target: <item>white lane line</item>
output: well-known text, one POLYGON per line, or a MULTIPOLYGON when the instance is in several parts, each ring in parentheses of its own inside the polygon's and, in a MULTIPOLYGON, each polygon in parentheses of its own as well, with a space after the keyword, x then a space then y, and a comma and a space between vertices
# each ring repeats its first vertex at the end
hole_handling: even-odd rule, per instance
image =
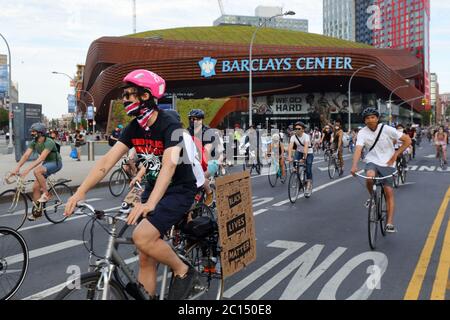
POLYGON ((258 215, 264 212, 268 211, 268 209, 261 209, 259 210, 255 212, 254 211, 254 216, 258 215))
MULTIPOLYGON (((26 231, 32 229, 44 227, 50 225, 54 225, 54 223, 48 222, 37 225, 19 229, 19 232, 26 231)), ((64 223, 74 220, 88 217, 85 215, 79 215, 81 216, 76 216, 68 218, 68 219, 63 222, 64 223)), ((107 212, 115 211, 121 208, 120 206, 112 208, 108 209, 102 211, 107 212)))
MULTIPOLYGON (((253 176, 251 176, 251 179, 259 178, 260 177, 264 177, 268 175, 268 168, 263 168, 263 172, 262 170, 261 175, 253 176)), ((348 154, 346 155, 344 155, 343 158, 345 160, 350 158, 354 155, 348 154)), ((315 161, 314 160, 313 165, 315 165, 326 161, 322 160, 319 160, 321 161, 315 161)), ((322 171, 321 168, 317 168, 321 171, 322 171)))
MULTIPOLYGON (((313 193, 321 190, 338 183, 353 177, 352 175, 348 175, 348 176, 341 178, 337 180, 332 181, 326 184, 320 186, 316 188, 313 188, 313 193)), ((287 199, 272 205, 272 206, 279 207, 284 205, 290 202, 290 201, 291 200, 287 199)), ((357 173, 361 173, 363 172, 362 170, 357 173)), ((302 195, 298 197, 300 198, 304 196, 302 195)))
MULTIPOLYGON (((70 248, 83 244, 83 241, 77 240, 70 240, 68 241, 62 242, 57 244, 48 246, 33 250, 29 252, 29 259, 31 259, 50 254, 70 248)), ((7 263, 10 265, 23 261, 23 255, 21 254, 16 254, 18 255, 11 256, 6 258, 7 263)))

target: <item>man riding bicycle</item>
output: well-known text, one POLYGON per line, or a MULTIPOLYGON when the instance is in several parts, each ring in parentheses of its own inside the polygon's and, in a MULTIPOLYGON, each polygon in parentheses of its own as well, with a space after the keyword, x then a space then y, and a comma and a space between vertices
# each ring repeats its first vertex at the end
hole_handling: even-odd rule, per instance
POLYGON ((291 136, 288 152, 288 161, 291 162, 293 161, 292 153, 295 144, 296 148, 295 155, 295 160, 299 161, 306 164, 306 168, 307 184, 305 194, 306 199, 311 196, 312 190, 312 167, 314 158, 313 149, 311 145, 311 141, 309 135, 305 133, 306 125, 302 122, 297 122, 294 127, 295 129, 295 134, 291 136))
POLYGON ((336 122, 335 120, 335 128, 332 142, 333 148, 332 146, 333 152, 337 153, 339 161, 340 170, 339 172, 339 176, 343 175, 344 164, 343 155, 343 132, 341 123, 338 119, 336 122))
POLYGON ((219 161, 212 159, 213 152, 218 152, 219 150, 220 139, 214 130, 203 124, 203 122, 205 115, 203 110, 199 109, 194 109, 189 112, 188 117, 190 126, 189 127, 189 132, 193 139, 199 153, 201 161, 201 164, 205 174, 205 182, 203 186, 206 192, 206 197, 204 201, 207 206, 213 205, 213 192, 209 184, 209 178, 214 176, 219 171, 219 161))
POLYGON ((47 177, 61 170, 62 166, 62 158, 58 151, 56 144, 52 138, 46 136, 47 132, 47 127, 42 123, 34 123, 30 128, 31 135, 33 140, 29 145, 27 150, 23 155, 13 172, 13 175, 20 175, 24 179, 32 169, 36 179, 33 185, 33 200, 35 204, 31 213, 28 217, 28 220, 33 221, 42 216, 42 212, 40 204, 49 201, 51 196, 48 190, 46 181, 47 177), (20 174, 20 169, 29 158, 35 150, 40 156, 33 162, 20 174))
MULTIPOLYGON (((389 126, 379 123, 379 113, 377 109, 370 107, 364 110, 362 114, 366 127, 360 130, 358 134, 351 172, 355 177, 358 167, 358 161, 360 160, 362 148, 365 147, 369 150, 365 157, 366 164, 365 169, 367 177, 372 178, 378 176, 385 177, 391 175, 395 172, 395 161, 411 143, 411 139, 407 134, 401 133, 389 126), (393 141, 400 140, 402 143, 401 147, 395 152, 393 141)), ((394 217, 394 207, 395 205, 393 187, 393 178, 384 180, 384 189, 386 197, 387 209, 387 217, 386 232, 393 233, 397 231, 393 223, 394 217)), ((371 178, 365 182, 370 195, 371 194, 374 182, 371 178)), ((365 206, 370 207, 370 198, 365 206)))
MULTIPOLYGON (((180 143, 183 139, 183 135, 174 134, 177 130, 181 130, 182 125, 173 113, 158 108, 156 101, 164 95, 166 86, 165 80, 158 75, 148 70, 139 69, 131 72, 123 79, 124 84, 122 98, 127 115, 135 117, 125 129, 118 142, 110 149, 108 153, 97 162, 77 191, 69 200, 65 209, 66 216, 72 214, 78 202, 84 199, 88 191, 100 182, 128 150, 134 147, 142 164, 149 170, 144 193, 150 194, 145 203, 136 204, 127 218, 127 223, 134 226, 141 216, 145 218, 138 224, 133 233, 133 240, 139 252, 139 272, 138 279, 150 295, 154 296, 156 292, 157 262, 168 265, 174 271, 174 278, 170 288, 169 299, 185 299, 192 290, 195 280, 198 276, 197 271, 183 262, 163 239, 164 235, 173 225, 180 221, 193 204, 196 190, 196 183, 191 164, 179 162, 182 149, 180 143)), ((127 291, 136 293, 136 288, 129 287, 127 291)))

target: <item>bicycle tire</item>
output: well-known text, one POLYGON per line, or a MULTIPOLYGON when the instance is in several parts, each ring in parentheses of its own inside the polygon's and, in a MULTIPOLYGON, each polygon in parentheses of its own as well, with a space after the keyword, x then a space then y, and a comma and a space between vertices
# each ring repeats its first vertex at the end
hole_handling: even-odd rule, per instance
POLYGON ((374 251, 376 247, 377 233, 378 224, 377 213, 377 198, 372 192, 371 199, 368 210, 368 235, 370 248, 374 251))
POLYGON ((334 178, 336 174, 336 168, 337 166, 335 158, 332 155, 329 159, 328 166, 328 174, 330 179, 334 179, 334 178))
POLYGON ((387 204, 385 194, 383 189, 382 188, 378 196, 379 205, 378 208, 379 212, 378 214, 380 225, 380 230, 383 237, 386 236, 386 228, 387 220, 386 222, 387 216, 387 204))
MULTIPOLYGON (((67 285, 55 296, 54 300, 72 300, 70 298, 72 294, 81 294, 80 290, 85 287, 89 291, 87 292, 88 296, 83 295, 82 297, 73 297, 73 300, 102 300, 101 291, 99 291, 100 295, 96 295, 96 291, 98 290, 97 284, 101 276, 101 272, 90 272, 81 275, 79 279, 79 287, 76 279, 74 284, 71 283, 70 289, 67 285), (94 292, 91 290, 94 289, 94 292)), ((124 289, 118 282, 111 278, 109 283, 110 287, 110 293, 115 292, 117 299, 107 299, 110 300, 128 300, 124 289)))
POLYGON ((301 182, 299 177, 297 173, 296 172, 292 172, 290 176, 288 186, 288 194, 290 202, 293 204, 295 203, 298 197, 300 189, 301 182))
POLYGON ((407 167, 405 166, 404 165, 402 169, 401 180, 402 184, 405 184, 406 182, 407 171, 407 167))
POLYGON ((398 165, 397 167, 397 175, 396 173, 393 177, 393 184, 394 188, 398 188, 400 183, 400 170, 398 165))
POLYGON ((15 230, 11 228, 0 226, 0 233, 0 289, 7 291, 4 293, 0 290, 0 300, 9 300, 15 294, 22 284, 26 276, 29 264, 29 252, 27 244, 24 238, 15 230), (11 236, 14 243, 20 246, 14 250, 9 253, 7 239, 11 236), (22 261, 22 266, 17 269, 11 269, 11 267, 22 261), (17 274, 17 280, 13 281, 9 280, 13 274, 17 274), (12 283, 13 284, 11 288, 6 287, 12 283), (6 284, 3 283, 6 278, 6 284))
POLYGON ((111 175, 109 181, 109 189, 111 193, 114 197, 119 197, 124 191, 126 187, 127 177, 126 175, 121 168, 119 168, 114 171, 111 175))
POLYGON ((8 189, 0 194, 0 214, 2 226, 8 227, 14 230, 19 230, 25 222, 27 216, 28 210, 28 204, 26 196, 22 193, 20 193, 19 198, 17 204, 13 207, 13 200, 16 194, 16 189, 8 189), (24 206, 18 207, 20 202, 24 206), (7 220, 11 220, 11 222, 6 222, 7 220), (17 216, 17 219, 12 217, 17 216), (23 209, 23 215, 21 212, 23 209), (6 217, 9 215, 8 219, 6 217))
POLYGON ((275 166, 273 162, 269 163, 268 173, 268 177, 269 183, 272 188, 275 187, 278 179, 278 169, 276 165, 275 166))
POLYGON ((56 195, 53 188, 48 191, 52 194, 52 198, 47 202, 43 204, 43 211, 47 219, 51 222, 55 224, 61 223, 67 219, 67 216, 64 215, 64 205, 73 194, 72 190, 69 186, 64 183, 59 183, 54 185, 55 190, 57 190, 56 195))

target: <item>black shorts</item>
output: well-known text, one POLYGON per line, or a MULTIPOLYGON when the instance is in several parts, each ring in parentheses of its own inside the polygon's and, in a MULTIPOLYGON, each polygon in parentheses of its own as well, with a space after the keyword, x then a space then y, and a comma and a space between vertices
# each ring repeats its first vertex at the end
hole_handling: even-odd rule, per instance
POLYGON ((147 217, 148 221, 159 231, 162 238, 168 230, 182 219, 184 215, 191 207, 194 202, 194 198, 197 190, 195 186, 180 185, 168 188, 165 194, 156 206, 152 214, 147 217))

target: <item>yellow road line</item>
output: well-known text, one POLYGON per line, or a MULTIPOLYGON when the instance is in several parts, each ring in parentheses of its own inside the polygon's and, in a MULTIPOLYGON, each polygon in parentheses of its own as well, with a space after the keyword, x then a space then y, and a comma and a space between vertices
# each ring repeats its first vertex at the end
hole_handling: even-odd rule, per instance
POLYGON ((448 203, 450 199, 450 187, 449 187, 435 219, 427 239, 424 247, 422 251, 418 262, 405 294, 404 300, 417 300, 419 296, 421 289, 427 270, 431 257, 438 235, 443 219, 445 215, 448 203))
POLYGON ((446 294, 446 286, 448 281, 450 265, 450 218, 449 220, 445 236, 438 267, 431 295, 431 300, 445 300, 446 294))

